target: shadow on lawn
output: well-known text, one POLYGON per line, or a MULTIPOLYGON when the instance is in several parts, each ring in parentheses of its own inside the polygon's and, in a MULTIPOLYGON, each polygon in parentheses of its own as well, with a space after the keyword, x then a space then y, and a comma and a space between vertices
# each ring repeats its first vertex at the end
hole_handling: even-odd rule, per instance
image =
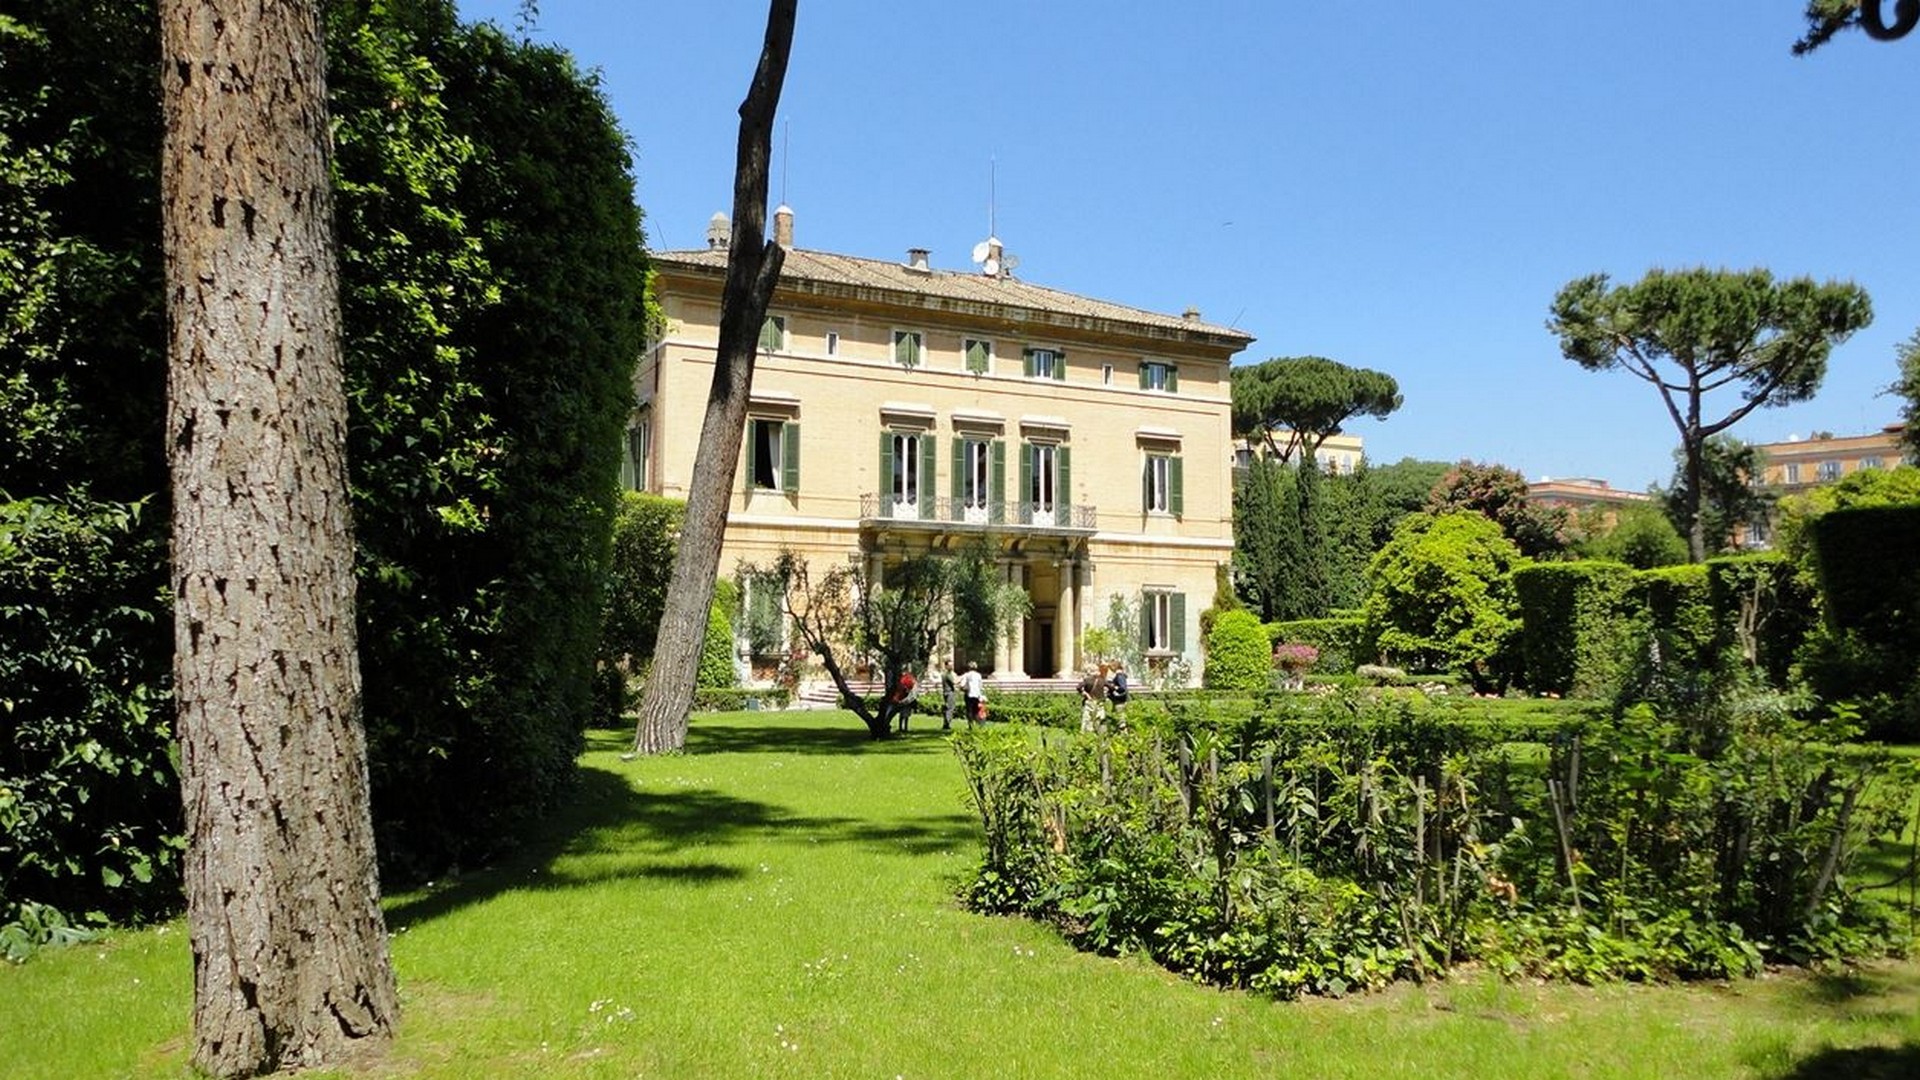
POLYGON ((748 724, 702 725, 697 717, 689 728, 687 743, 689 754, 717 754, 785 753, 807 755, 841 755, 853 753, 916 754, 950 753, 945 732, 940 730, 939 720, 920 717, 906 736, 895 735, 874 740, 860 721, 846 713, 845 723, 828 726, 817 723, 818 714, 795 713, 792 720, 748 724))
POLYGON ((1779 1074, 1773 1080, 1912 1080, 1920 1075, 1920 1046, 1910 1044, 1897 1047, 1830 1048, 1819 1052, 1794 1065, 1789 1071, 1779 1074))
MULTIPOLYGON (((801 815, 786 807, 703 788, 648 790, 635 787, 625 775, 590 763, 582 766, 573 798, 553 816, 535 826, 515 853, 488 867, 388 904, 387 923, 396 929, 443 915, 509 890, 558 890, 623 881, 649 881, 689 888, 711 887, 744 878, 753 867, 728 861, 728 848, 751 838, 798 844, 859 845, 878 853, 925 855, 965 845, 977 835, 977 820, 961 812, 875 820, 801 815)), ((871 749, 910 753, 948 753, 944 740, 918 736, 874 742, 862 730, 771 725, 692 728, 688 746, 693 756, 727 753, 858 753, 871 749)), ((589 751, 625 749, 627 736, 613 732, 589 732, 589 751)))

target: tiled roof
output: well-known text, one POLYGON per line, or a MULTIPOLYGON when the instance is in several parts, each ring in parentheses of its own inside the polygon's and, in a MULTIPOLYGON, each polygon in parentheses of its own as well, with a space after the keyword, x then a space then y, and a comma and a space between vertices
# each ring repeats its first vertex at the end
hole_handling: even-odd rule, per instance
MULTIPOLYGON (((798 249, 788 250, 781 272, 782 286, 806 283, 857 290, 880 290, 918 297, 933 297, 965 303, 999 306, 1070 318, 1103 320, 1160 330, 1218 337, 1246 344, 1254 337, 1234 328, 1124 306, 1035 285, 1011 276, 990 276, 983 273, 916 269, 900 263, 798 249)), ((716 249, 651 252, 655 264, 724 274, 727 252, 716 249)))

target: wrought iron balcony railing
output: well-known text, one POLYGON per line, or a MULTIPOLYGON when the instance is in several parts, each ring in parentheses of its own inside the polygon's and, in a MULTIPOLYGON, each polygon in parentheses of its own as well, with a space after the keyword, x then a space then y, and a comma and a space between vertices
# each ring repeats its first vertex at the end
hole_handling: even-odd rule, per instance
POLYGON ((946 497, 930 498, 922 496, 911 502, 897 500, 890 494, 865 493, 860 496, 860 517, 864 521, 920 522, 930 524, 968 524, 1007 528, 1097 530, 1097 512, 1095 506, 1007 501, 977 502, 946 497))

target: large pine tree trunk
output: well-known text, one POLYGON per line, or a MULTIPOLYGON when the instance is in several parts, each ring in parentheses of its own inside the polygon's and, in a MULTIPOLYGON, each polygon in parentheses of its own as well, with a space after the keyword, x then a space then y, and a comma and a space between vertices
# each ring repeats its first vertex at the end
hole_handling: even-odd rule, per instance
POLYGON ((772 0, 761 56, 748 94, 741 107, 731 236, 715 368, 689 486, 689 494, 651 669, 639 708, 635 750, 649 754, 682 749, 739 456, 761 324, 784 257, 784 250, 764 239, 772 124, 783 85, 794 25, 796 0, 772 0))
POLYGON ((318 3, 311 0, 162 0, 166 281, 171 332, 167 411, 172 474, 177 704, 187 833, 186 893, 194 964, 193 1063, 219 1077, 334 1064, 386 1043, 397 1009, 375 867, 354 627, 353 550, 347 496, 337 268, 329 174, 329 132, 318 3))

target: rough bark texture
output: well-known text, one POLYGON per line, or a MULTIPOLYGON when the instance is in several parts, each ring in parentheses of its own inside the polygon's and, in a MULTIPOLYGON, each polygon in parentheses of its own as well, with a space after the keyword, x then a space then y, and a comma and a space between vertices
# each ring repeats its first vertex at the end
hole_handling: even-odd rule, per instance
POLYGON ((639 708, 635 751, 647 753, 676 751, 683 747, 743 433, 760 327, 784 257, 784 250, 764 237, 772 124, 784 80, 794 25, 796 0, 772 0, 762 52, 748 95, 741 106, 733 206, 733 219, 715 368, 689 486, 689 494, 652 666, 639 708))
POLYGON ((194 967, 193 1064, 219 1077, 336 1064, 386 1043, 397 1010, 375 866, 354 629, 353 549, 347 497, 337 269, 329 175, 329 134, 318 4, 269 0, 162 0, 166 281, 171 336, 167 418, 172 474, 177 702, 188 850, 186 888, 194 967))

